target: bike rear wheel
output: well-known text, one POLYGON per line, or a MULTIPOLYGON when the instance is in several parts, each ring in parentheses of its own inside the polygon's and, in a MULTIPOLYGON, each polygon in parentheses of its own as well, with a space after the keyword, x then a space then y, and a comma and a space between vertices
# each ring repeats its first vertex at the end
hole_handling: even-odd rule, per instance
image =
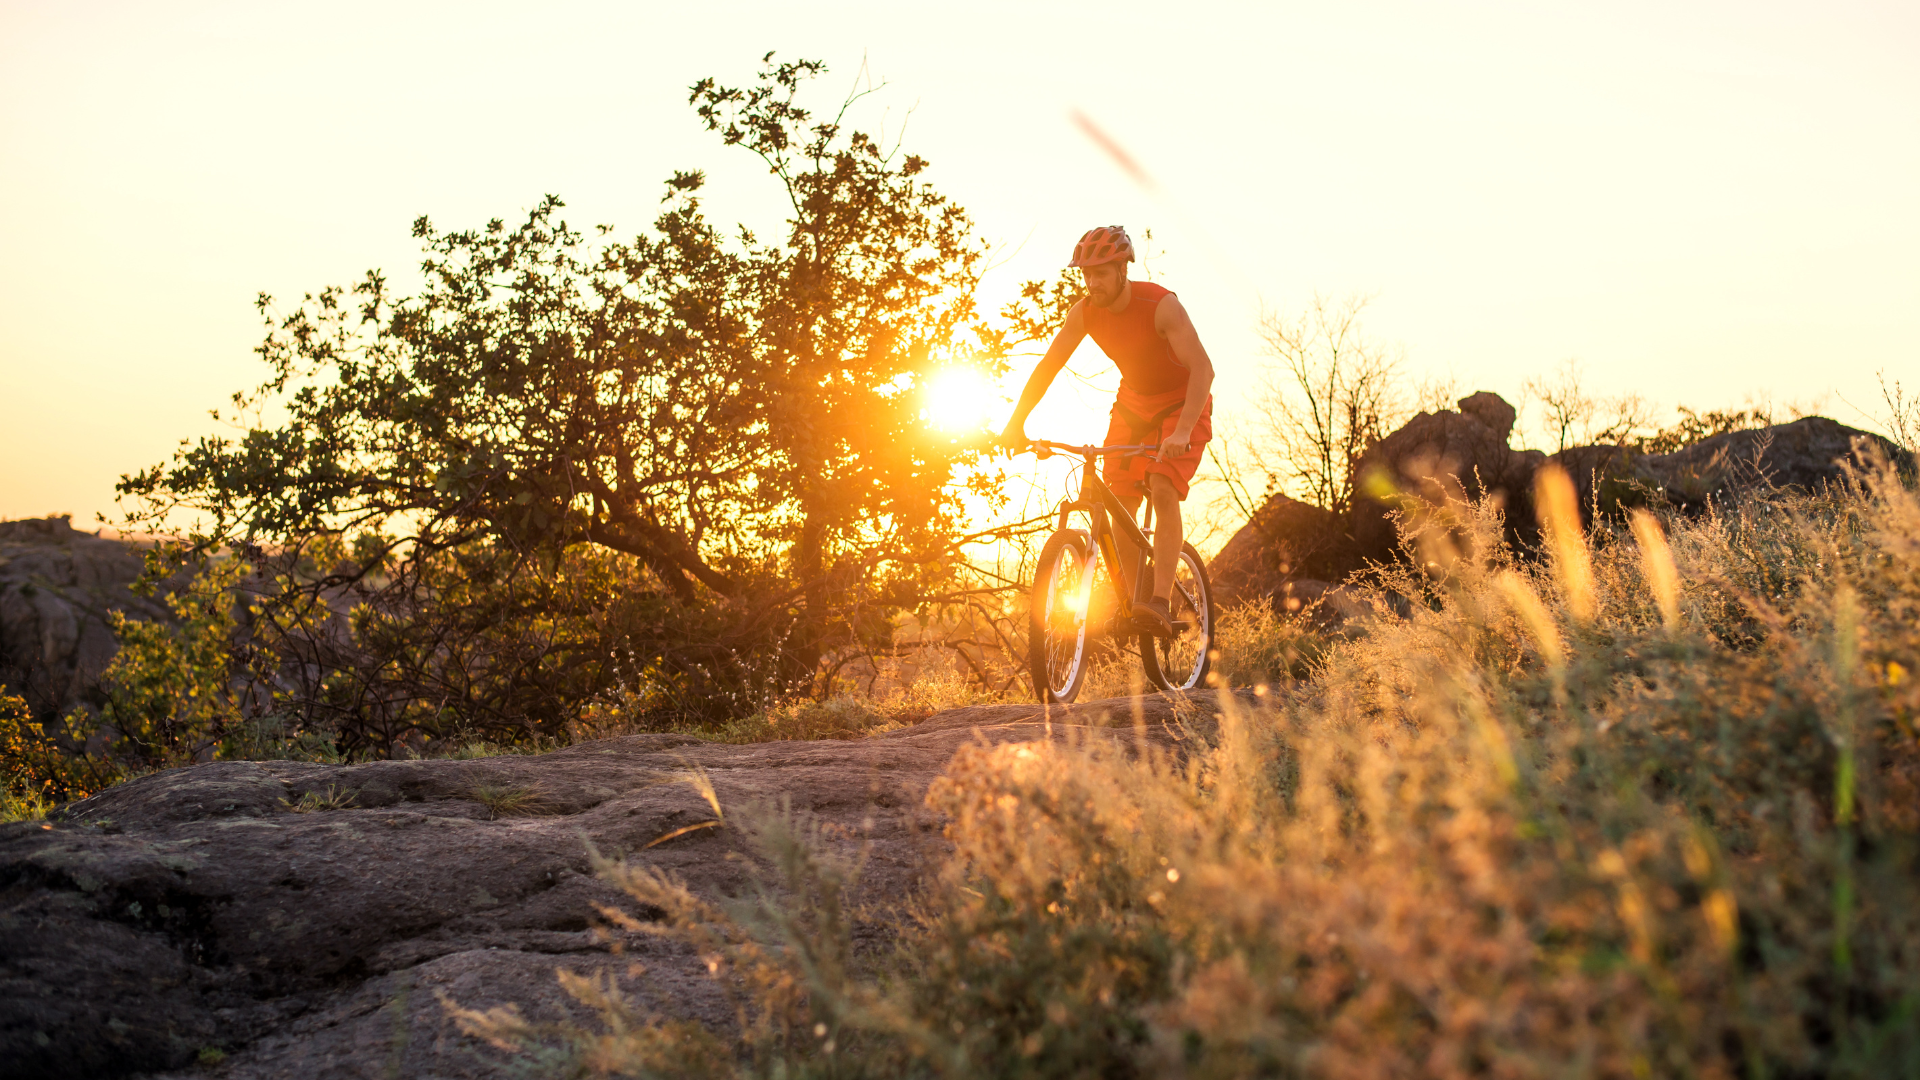
POLYGON ((1084 533, 1069 530, 1054 533, 1042 548, 1031 595, 1029 635, 1030 672, 1038 700, 1045 704, 1073 702, 1085 680, 1090 660, 1090 629, 1088 615, 1094 571, 1089 543, 1084 533))
POLYGON ((1184 691, 1203 687, 1210 667, 1214 632, 1214 610, 1205 563, 1192 544, 1183 544, 1175 570, 1174 583, 1169 603, 1177 633, 1167 639, 1143 634, 1139 641, 1142 664, 1149 682, 1165 691, 1184 691))

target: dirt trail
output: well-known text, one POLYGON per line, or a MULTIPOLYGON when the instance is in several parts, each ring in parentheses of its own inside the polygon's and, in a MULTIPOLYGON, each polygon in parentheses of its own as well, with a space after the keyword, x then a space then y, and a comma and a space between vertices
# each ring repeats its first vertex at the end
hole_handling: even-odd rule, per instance
MULTIPOLYGON (((0 1073, 10 1076, 489 1077, 502 1075, 497 1054, 452 1028, 436 995, 476 1008, 517 1001, 531 1018, 553 1020, 577 1010, 554 979, 559 966, 586 973, 639 960, 646 974, 628 984, 658 1010, 725 1026, 732 1015, 698 959, 682 947, 639 934, 623 939, 619 958, 596 925, 595 904, 634 905, 590 875, 586 844, 673 871, 703 896, 736 895, 754 872, 737 835, 725 828, 698 829, 649 849, 655 839, 713 816, 701 794, 677 776, 704 769, 724 808, 787 799, 866 852, 865 899, 903 898, 940 846, 940 822, 921 805, 926 788, 962 744, 1065 738, 1071 731, 1172 745, 1171 705, 1157 696, 1043 710, 1037 705, 980 706, 943 712, 914 727, 857 741, 715 745, 680 736, 640 735, 589 743, 542 755, 331 766, 288 762, 221 762, 133 780, 73 808, 71 820, 0 825, 0 1073), (217 1068, 193 1064, 206 1046, 230 1054, 217 1068), (348 801, 351 808, 292 810, 348 801)), ((1192 703, 1210 717, 1215 699, 1199 693, 1192 703)))

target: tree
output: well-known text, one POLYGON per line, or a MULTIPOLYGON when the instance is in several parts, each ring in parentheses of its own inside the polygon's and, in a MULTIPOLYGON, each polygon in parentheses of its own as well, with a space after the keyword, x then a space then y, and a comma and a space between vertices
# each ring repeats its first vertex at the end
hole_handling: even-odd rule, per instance
POLYGON ((1530 399, 1539 403, 1544 414, 1549 436, 1557 440, 1556 453, 1575 445, 1628 445, 1654 423, 1654 407, 1642 396, 1634 392, 1611 398, 1592 398, 1583 389, 1583 372, 1578 360, 1566 359, 1552 375, 1529 378, 1522 383, 1522 407, 1530 399))
POLYGON ((305 719, 386 725, 375 743, 457 722, 552 732, 616 675, 616 652, 632 676, 722 698, 752 686, 802 683, 833 646, 888 633, 889 614, 955 587, 947 558, 961 538, 951 471, 977 450, 922 430, 913 386, 943 364, 1002 365, 1003 346, 991 334, 967 349, 982 253, 965 213, 922 179, 928 163, 845 126, 853 95, 831 119, 816 119, 798 100, 823 64, 768 57, 757 84, 741 90, 701 80, 688 98, 708 130, 756 155, 786 195, 792 216, 777 240, 715 226, 701 208, 702 173, 674 173, 652 231, 623 242, 571 228, 550 195, 517 224, 446 233, 420 217, 426 284, 417 296, 397 298, 376 270, 351 287, 323 289, 283 316, 263 294, 265 384, 233 400, 246 428, 236 437, 205 437, 167 462, 121 480, 133 524, 157 525, 184 510, 198 515, 195 551, 239 547, 264 568, 260 627, 275 632, 305 719))
POLYGON ((1260 393, 1262 412, 1268 423, 1266 444, 1254 453, 1271 479, 1297 481, 1305 500, 1343 515, 1352 503, 1354 465, 1370 444, 1385 436, 1404 411, 1395 383, 1400 362, 1382 346, 1366 337, 1358 322, 1368 300, 1360 296, 1333 303, 1317 295, 1304 313, 1291 320, 1270 312, 1263 315, 1261 331, 1267 353, 1275 362, 1265 373, 1260 393))
POLYGON ((1770 427, 1774 422, 1770 411, 1762 406, 1741 410, 1714 410, 1698 411, 1683 405, 1678 407, 1679 419, 1674 423, 1652 434, 1634 440, 1635 447, 1642 452, 1652 454, 1671 453, 1709 438, 1734 431, 1770 427))

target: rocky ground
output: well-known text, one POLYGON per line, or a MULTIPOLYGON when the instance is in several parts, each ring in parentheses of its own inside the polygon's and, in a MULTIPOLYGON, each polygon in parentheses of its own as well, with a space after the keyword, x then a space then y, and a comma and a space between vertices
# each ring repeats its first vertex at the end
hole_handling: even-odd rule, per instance
MULTIPOLYGON (((719 745, 676 736, 638 734, 537 755, 336 765, 222 761, 136 779, 71 808, 62 820, 0 825, 0 1075, 28 1077, 491 1077, 508 1075, 500 1054, 454 1029, 441 998, 475 1008, 517 1002, 531 1018, 552 1020, 579 1011, 557 985, 555 971, 645 970, 626 983, 648 1007, 724 1027, 733 1014, 701 962, 684 948, 644 935, 610 934, 597 926, 596 904, 636 905, 591 876, 587 845, 668 869, 705 897, 734 895, 751 885, 756 865, 733 830, 704 828, 649 848, 650 842, 713 814, 685 773, 704 769, 725 810, 784 799, 824 821, 843 849, 866 849, 865 900, 901 900, 940 848, 940 822, 922 807, 923 792, 961 744, 1064 738, 1071 732, 1170 745, 1179 729, 1168 701, 1155 697, 1045 710, 1036 705, 981 706, 943 712, 914 727, 857 741, 719 745), (219 1065, 196 1064, 206 1047, 227 1052, 219 1065), (494 812, 509 794, 534 803, 494 812)), ((1198 722, 1213 712, 1212 696, 1195 696, 1198 722)))

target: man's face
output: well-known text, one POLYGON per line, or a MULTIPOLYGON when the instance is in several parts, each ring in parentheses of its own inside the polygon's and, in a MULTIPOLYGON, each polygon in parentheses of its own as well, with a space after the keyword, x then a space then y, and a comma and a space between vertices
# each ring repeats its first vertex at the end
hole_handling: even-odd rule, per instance
POLYGON ((1118 301, 1120 293, 1126 282, 1126 261, 1119 260, 1098 265, 1081 268, 1089 299, 1097 306, 1109 307, 1118 301))

